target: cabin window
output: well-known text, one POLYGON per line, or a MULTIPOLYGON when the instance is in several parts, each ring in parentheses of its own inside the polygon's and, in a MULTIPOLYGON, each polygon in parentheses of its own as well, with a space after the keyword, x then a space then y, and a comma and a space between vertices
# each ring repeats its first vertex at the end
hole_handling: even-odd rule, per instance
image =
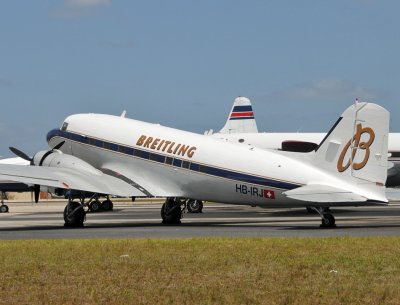
POLYGON ((119 145, 118 147, 118 151, 121 153, 125 153, 125 146, 119 145))
POLYGON ((208 167, 203 165, 199 165, 199 169, 198 170, 203 173, 207 173, 208 171, 208 167))
POLYGON ((64 122, 61 128, 61 131, 66 131, 68 127, 68 123, 66 122, 64 122))
POLYGON ((103 143, 103 148, 108 149, 110 149, 110 143, 106 142, 103 143))
POLYGON ((169 157, 166 157, 165 163, 171 165, 172 165, 173 161, 173 158, 169 157))
POLYGON ((177 167, 181 167, 182 161, 183 160, 178 159, 174 159, 173 161, 173 165, 177 167))
POLYGON ((158 161, 156 162, 164 163, 165 159, 165 157, 164 156, 152 153, 150 153, 150 155, 149 159, 153 161, 158 161))
POLYGON ((199 171, 199 164, 195 163, 192 162, 190 165, 190 170, 197 171, 199 171))
POLYGON ((189 169, 190 165, 190 162, 186 161, 183 161, 182 164, 182 168, 184 168, 189 169))

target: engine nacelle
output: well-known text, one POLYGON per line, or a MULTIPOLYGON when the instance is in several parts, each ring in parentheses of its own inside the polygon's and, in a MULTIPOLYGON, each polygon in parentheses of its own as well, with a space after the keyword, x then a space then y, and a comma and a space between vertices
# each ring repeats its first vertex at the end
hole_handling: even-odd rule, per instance
POLYGON ((95 174, 101 174, 101 171, 100 171, 85 161, 81 159, 71 155, 65 154, 58 150, 53 150, 51 151, 41 151, 36 154, 33 159, 33 164, 36 166, 57 167, 62 168, 69 168, 83 170, 95 174))

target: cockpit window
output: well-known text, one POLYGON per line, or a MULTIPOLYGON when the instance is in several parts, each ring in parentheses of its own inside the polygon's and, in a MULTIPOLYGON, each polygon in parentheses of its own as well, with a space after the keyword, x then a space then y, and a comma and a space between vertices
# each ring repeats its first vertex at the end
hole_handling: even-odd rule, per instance
POLYGON ((64 122, 62 126, 61 131, 66 131, 68 126, 68 123, 66 122, 64 122))

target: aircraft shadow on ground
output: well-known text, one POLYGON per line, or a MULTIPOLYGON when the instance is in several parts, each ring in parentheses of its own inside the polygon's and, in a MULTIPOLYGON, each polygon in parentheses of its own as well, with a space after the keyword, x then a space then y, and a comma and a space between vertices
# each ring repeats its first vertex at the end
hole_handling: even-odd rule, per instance
POLYGON ((313 220, 301 220, 303 224, 299 225, 294 224, 295 220, 257 220, 220 222, 214 221, 185 223, 184 221, 180 224, 171 224, 153 223, 114 223, 104 224, 88 223, 83 227, 66 227, 62 224, 58 225, 49 225, 31 226, 7 228, 0 228, 0 232, 21 232, 44 231, 76 230, 81 231, 81 230, 89 232, 98 229, 136 228, 162 228, 166 230, 174 229, 197 228, 216 228, 214 229, 229 228, 234 229, 236 232, 242 230, 244 231, 265 229, 286 230, 310 231, 311 230, 349 230, 389 228, 400 228, 400 223, 396 224, 390 223, 386 224, 382 223, 370 223, 372 224, 365 223, 371 220, 375 220, 377 219, 362 218, 364 224, 348 224, 349 220, 346 220, 347 223, 341 223, 337 220, 337 227, 331 228, 320 228, 320 224, 319 219, 313 220))

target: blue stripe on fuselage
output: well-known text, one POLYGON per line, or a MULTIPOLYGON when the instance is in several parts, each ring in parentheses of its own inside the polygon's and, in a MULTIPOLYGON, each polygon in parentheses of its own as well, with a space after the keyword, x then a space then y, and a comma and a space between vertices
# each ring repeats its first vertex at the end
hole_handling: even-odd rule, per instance
POLYGON ((203 173, 209 175, 252 184, 255 184, 274 188, 290 190, 298 187, 301 185, 287 182, 274 180, 262 177, 255 176, 226 169, 216 167, 178 158, 173 158, 174 162, 171 164, 167 163, 167 159, 172 157, 165 155, 156 153, 140 149, 114 143, 90 137, 84 136, 70 132, 57 129, 52 129, 47 135, 47 139, 48 143, 53 137, 59 137, 67 139, 94 147, 98 147, 106 150, 113 151, 126 155, 135 157, 175 167, 181 168, 183 160, 189 162, 189 166, 182 169, 203 173))

